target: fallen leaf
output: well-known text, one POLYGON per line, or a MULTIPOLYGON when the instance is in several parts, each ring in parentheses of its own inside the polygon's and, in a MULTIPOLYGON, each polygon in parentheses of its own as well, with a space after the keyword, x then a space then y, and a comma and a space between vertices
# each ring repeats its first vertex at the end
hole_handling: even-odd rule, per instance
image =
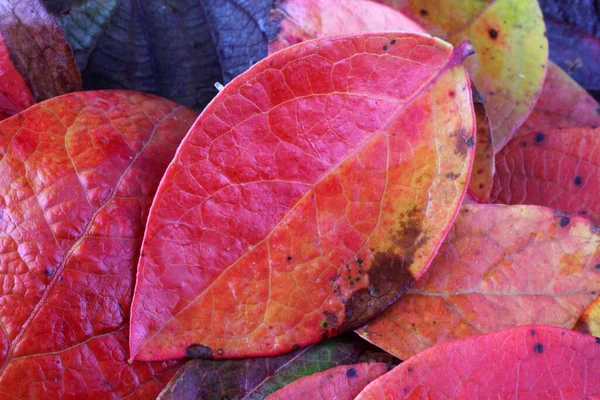
POLYGON ((0 78, 0 120, 7 118, 27 108, 35 103, 30 91, 21 75, 12 63, 4 39, 0 32, 0 71, 2 71, 0 78))
POLYGON ((281 27, 275 39, 269 43, 269 54, 295 44, 311 39, 353 33, 374 31, 401 30, 424 33, 426 32, 415 22, 389 7, 365 0, 282 0, 275 3, 271 15, 271 20, 281 27))
POLYGON ((330 399, 343 400, 353 400, 364 388, 368 384, 388 371, 388 366, 384 363, 363 363, 349 366, 347 365, 334 368, 302 378, 290 384, 271 395, 265 400, 326 400, 330 399))
POLYGON ((342 336, 280 356, 273 357, 233 360, 191 360, 175 375, 159 396, 159 400, 193 399, 212 400, 220 400, 224 398, 231 400, 256 400, 263 399, 283 387, 305 376, 317 373, 337 366, 356 363, 363 358, 366 342, 342 336))
MULTIPOLYGON (((600 295, 587 307, 573 327, 574 330, 585 333, 588 333, 596 337, 600 337, 600 295)), ((600 270, 600 262, 594 267, 600 270)))
POLYGON ((367 340, 404 360, 434 345, 483 333, 488 333, 520 325, 534 324, 558 326, 570 329, 588 304, 593 301, 600 287, 600 269, 594 268, 600 261, 600 234, 594 232, 592 224, 583 218, 558 215, 553 210, 537 206, 510 206, 474 204, 463 206, 451 230, 427 272, 414 286, 380 316, 357 331, 367 340))
MULTIPOLYGON (((82 90, 82 80, 70 47, 66 41, 62 31, 55 18, 46 11, 39 0, 3 0, 0 4, 0 30, 13 65, 20 74, 27 85, 35 101, 40 101, 71 92, 82 90)), ((32 105, 28 101, 17 105, 27 106, 32 105)), ((15 95, 22 91, 18 90, 15 95)))
POLYGON ((232 358, 281 354, 358 327, 391 304, 424 272, 451 225, 465 191, 474 152, 474 121, 469 80, 460 62, 471 52, 468 43, 454 49, 439 39, 410 33, 367 33, 307 41, 275 53, 235 79, 211 103, 194 124, 163 179, 151 209, 140 260, 132 312, 131 359, 149 360, 190 357, 203 358, 232 358))
POLYGON ((552 60, 562 68, 575 80, 592 94, 598 100, 600 100, 600 74, 598 74, 598 66, 600 63, 600 39, 589 34, 574 27, 552 19, 547 19, 548 40, 551 44, 550 49, 550 59, 552 60))
POLYGON ((1 307, 0 318, 0 397, 31 399, 46 398, 154 398, 175 372, 176 362, 127 363, 129 311, 133 289, 135 269, 147 214, 160 179, 181 140, 196 116, 194 112, 165 99, 133 92, 104 91, 69 94, 42 102, 0 123, 0 263, 2 270, 0 290, 1 307))
POLYGON ((465 62, 476 87, 484 94, 493 133, 493 144, 496 152, 505 145, 530 112, 540 92, 544 78, 548 56, 548 41, 544 35, 545 31, 542 14, 537 1, 507 0, 377 0, 391 6, 411 18, 434 35, 455 44, 470 40, 475 50, 475 56, 465 62))
POLYGON ((486 398, 561 399, 565 400, 595 398, 600 390, 600 345, 595 337, 555 327, 537 326, 522 326, 502 331, 442 344, 418 354, 370 384, 357 396, 356 400, 377 399, 409 399, 432 398, 441 399, 460 398, 471 399, 486 398))
POLYGON ((542 92, 534 108, 528 118, 517 132, 515 138, 532 133, 550 129, 580 126, 600 125, 600 104, 554 63, 549 62, 542 92))
POLYGON ((171 99, 183 105, 201 110, 218 92, 213 85, 217 82, 225 83, 267 55, 267 44, 277 30, 267 24, 273 0, 184 0, 166 2, 162 0, 66 0, 58 1, 44 0, 47 6, 57 17, 69 42, 73 47, 77 62, 82 72, 85 89, 129 89, 157 94, 171 99))
POLYGON ((527 204, 540 205, 587 217, 596 223, 600 223, 600 153, 597 146, 600 139, 600 128, 566 128, 533 132, 514 139, 496 156, 496 168, 492 196, 498 202, 506 204, 527 204))
POLYGON ((469 183, 467 195, 475 201, 485 203, 489 202, 490 196, 492 189, 495 168, 493 138, 490 122, 487 114, 484 97, 474 89, 473 96, 474 108, 475 112, 477 129, 475 154, 471 176, 469 183))

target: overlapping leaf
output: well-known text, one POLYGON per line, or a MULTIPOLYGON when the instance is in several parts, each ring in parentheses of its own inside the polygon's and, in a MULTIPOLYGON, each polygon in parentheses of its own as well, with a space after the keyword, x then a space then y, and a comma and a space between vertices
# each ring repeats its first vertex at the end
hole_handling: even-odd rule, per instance
POLYGON ((280 354, 357 327, 387 307, 425 270, 451 224, 464 192, 473 156, 474 126, 470 84, 460 62, 470 51, 468 43, 455 49, 438 39, 409 33, 372 33, 311 40, 283 50, 258 63, 227 86, 197 120, 164 177, 151 210, 140 261, 132 313, 131 358, 149 360, 188 356, 222 358, 280 354))
POLYGON ((538 131, 513 139, 496 157, 496 169, 492 197, 505 204, 532 204, 541 205, 588 217, 596 223, 600 223, 600 152, 598 145, 600 138, 600 128, 567 128, 561 129, 538 131))
POLYGON ((494 169, 495 168, 493 138, 489 119, 487 114, 484 97, 478 92, 474 91, 473 98, 477 130, 476 139, 477 141, 474 162, 468 189, 468 196, 475 201, 487 203, 489 201, 493 183, 494 169))
POLYGON ((448 236, 425 275, 398 301, 377 318, 358 331, 363 337, 402 359, 406 359, 423 350, 440 343, 526 324, 553 325, 571 329, 581 313, 600 291, 600 269, 596 268, 600 261, 600 234, 588 220, 558 215, 550 209, 534 206, 473 205, 464 205, 448 236))
POLYGON ((38 101, 82 89, 81 78, 71 51, 56 20, 47 12, 38 0, 25 1, 5 0, 0 5, 0 119, 16 114, 38 101))
POLYGON ((362 362, 373 359, 377 361, 377 357, 371 357, 372 352, 363 341, 343 336, 276 357, 216 361, 208 360, 191 360, 175 376, 159 396, 159 400, 184 399, 220 400, 224 398, 231 400, 245 399, 250 400, 263 399, 283 387, 305 376, 317 373, 337 366, 362 362))
POLYGON ((2 272, 0 290, 0 397, 36 399, 41 398, 154 398, 174 373, 174 362, 128 363, 128 323, 136 263, 147 213, 161 176, 197 114, 165 99, 133 92, 83 92, 54 98, 36 105, 0 123, 0 267, 2 272))
POLYGON ((79 1, 63 0, 44 0, 45 4, 58 18, 73 49, 82 74, 85 89, 129 89, 158 94, 190 107, 201 110, 217 92, 214 86, 215 82, 227 82, 267 55, 267 43, 276 32, 276 27, 269 27, 268 20, 273 0, 187 0, 175 1, 153 0, 83 0, 79 1))
POLYGON ((325 371, 305 377, 294 382, 279 390, 267 398, 267 400, 325 400, 329 399, 346 400, 353 400, 364 388, 368 384, 388 371, 388 366, 384 363, 362 363, 349 366, 341 366, 325 371))
POLYGON ((474 57, 466 64, 477 88, 484 94, 493 133, 493 142, 496 152, 504 146, 527 116, 539 95, 544 77, 548 55, 548 42, 544 35, 545 31, 541 11, 536 1, 508 0, 377 0, 395 8, 413 19, 431 33, 455 44, 470 39, 476 52, 474 57))
POLYGON ((355 398, 359 400, 376 399, 409 399, 432 398, 441 399, 460 398, 469 399, 488 398, 561 399, 570 400, 596 398, 600 392, 600 345, 595 337, 559 328, 542 326, 524 326, 503 331, 442 344, 418 354, 370 384, 355 398))
POLYGON ((269 52, 271 53, 302 41, 322 37, 361 32, 395 30, 402 30, 425 33, 423 29, 410 19, 398 12, 387 7, 370 1, 360 0, 283 0, 275 3, 271 17, 274 23, 279 24, 280 28, 276 38, 269 43, 269 52))

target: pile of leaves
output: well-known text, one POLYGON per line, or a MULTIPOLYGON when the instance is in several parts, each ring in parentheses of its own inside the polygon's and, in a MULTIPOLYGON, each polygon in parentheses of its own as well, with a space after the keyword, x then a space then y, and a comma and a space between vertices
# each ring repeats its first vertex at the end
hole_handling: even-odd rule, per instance
POLYGON ((600 23, 596 14, 582 19, 559 1, 468 0, 4 0, 0 10, 0 399, 217 399, 550 398, 581 399, 600 395, 600 130, 599 81, 600 23))

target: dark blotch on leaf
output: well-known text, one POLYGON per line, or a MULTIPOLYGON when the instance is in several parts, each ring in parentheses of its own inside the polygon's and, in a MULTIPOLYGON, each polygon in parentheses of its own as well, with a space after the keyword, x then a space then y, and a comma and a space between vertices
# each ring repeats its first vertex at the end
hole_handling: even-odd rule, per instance
POLYGON ((394 39, 390 41, 390 44, 393 45, 396 43, 396 39, 394 39))
POLYGON ((338 327, 338 321, 337 314, 327 311, 323 311, 323 315, 326 321, 327 321, 325 325, 330 327, 334 329, 338 327))
POLYGON ((566 227, 570 222, 570 218, 564 216, 560 219, 559 223, 561 227, 566 227))
POLYGON ((596 337, 595 339, 597 344, 600 344, 600 337, 596 337))
POLYGON ((385 52, 388 48, 388 46, 386 45, 385 46, 384 44, 383 49, 385 52))
POLYGON ((353 378, 357 376, 357 373, 355 369, 353 368, 351 368, 347 370, 346 374, 348 378, 353 378))
POLYGON ((466 144, 468 148, 471 148, 474 144, 474 138, 472 137, 470 137, 466 139, 466 144))
POLYGON ((186 357, 192 358, 207 359, 213 359, 213 354, 211 348, 200 344, 194 344, 186 347, 186 357))
POLYGON ((536 335, 536 332, 533 328, 530 332, 531 335, 534 336, 536 335))
POLYGON ((536 343, 533 348, 534 352, 538 353, 542 353, 544 350, 543 344, 539 343, 536 343))
POLYGON ((574 184, 577 186, 580 186, 582 183, 582 178, 580 176, 576 176, 574 180, 574 184))
POLYGON ((536 144, 537 143, 542 143, 545 139, 545 134, 543 133, 537 133, 534 138, 536 144))
POLYGON ((419 12, 421 16, 427 16, 429 14, 428 10, 424 9, 421 9, 419 12))
POLYGON ((51 276, 53 274, 53 270, 51 269, 46 269, 44 272, 45 275, 47 276, 51 276))
POLYGON ((600 270, 600 263, 599 263, 595 265, 595 268, 599 270, 600 270))
POLYGON ((488 33, 491 39, 496 40, 498 36, 498 31, 496 29, 490 28, 488 31, 488 33))
POLYGON ((456 94, 455 91, 451 90, 451 92, 450 90, 448 94, 451 98, 455 97, 456 94))
POLYGON ((292 260, 292 256, 290 255, 291 256, 287 256, 287 261, 291 261, 292 260))

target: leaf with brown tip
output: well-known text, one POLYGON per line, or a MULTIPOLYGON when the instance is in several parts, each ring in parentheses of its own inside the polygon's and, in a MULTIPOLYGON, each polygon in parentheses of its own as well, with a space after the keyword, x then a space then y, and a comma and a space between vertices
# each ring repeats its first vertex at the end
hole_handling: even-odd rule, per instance
POLYGON ((573 400, 597 398, 600 391, 600 344, 594 337, 561 328, 544 326, 522 326, 485 335, 472 337, 439 345, 418 354, 370 384, 357 396, 357 400, 378 399, 471 399, 508 398, 549 400, 556 399, 573 400))
POLYGON ((424 33, 424 29, 407 17, 389 7, 365 0, 281 0, 276 2, 271 13, 271 20, 280 25, 280 30, 274 40, 269 43, 269 54, 302 41, 321 37, 334 36, 343 34, 374 31, 401 30, 424 33))
POLYGON ((453 220, 466 189, 474 151, 474 120, 469 79, 460 63, 471 50, 467 43, 454 49, 441 40, 419 34, 390 32, 354 34, 306 41, 273 54, 233 80, 204 111, 190 131, 162 181, 150 213, 139 266, 132 313, 131 358, 148 360, 185 357, 230 358, 281 354, 360 326, 395 301, 426 269, 453 220))
POLYGON ((366 339, 402 359, 406 359, 434 345, 483 333, 488 333, 519 325, 536 324, 559 326, 570 330, 578 317, 600 291, 600 269, 595 267, 600 263, 600 236, 589 221, 578 217, 570 218, 543 207, 533 206, 510 206, 474 204, 463 206, 450 232, 428 271, 412 288, 380 316, 358 331, 366 339))
POLYGON ((548 41, 545 36, 545 29, 541 11, 537 1, 508 0, 377 0, 391 6, 413 19, 431 33, 455 44, 470 39, 476 52, 474 56, 465 64, 477 88, 484 94, 493 132, 493 143, 496 153, 506 144, 531 111, 542 88, 548 56, 548 41))

